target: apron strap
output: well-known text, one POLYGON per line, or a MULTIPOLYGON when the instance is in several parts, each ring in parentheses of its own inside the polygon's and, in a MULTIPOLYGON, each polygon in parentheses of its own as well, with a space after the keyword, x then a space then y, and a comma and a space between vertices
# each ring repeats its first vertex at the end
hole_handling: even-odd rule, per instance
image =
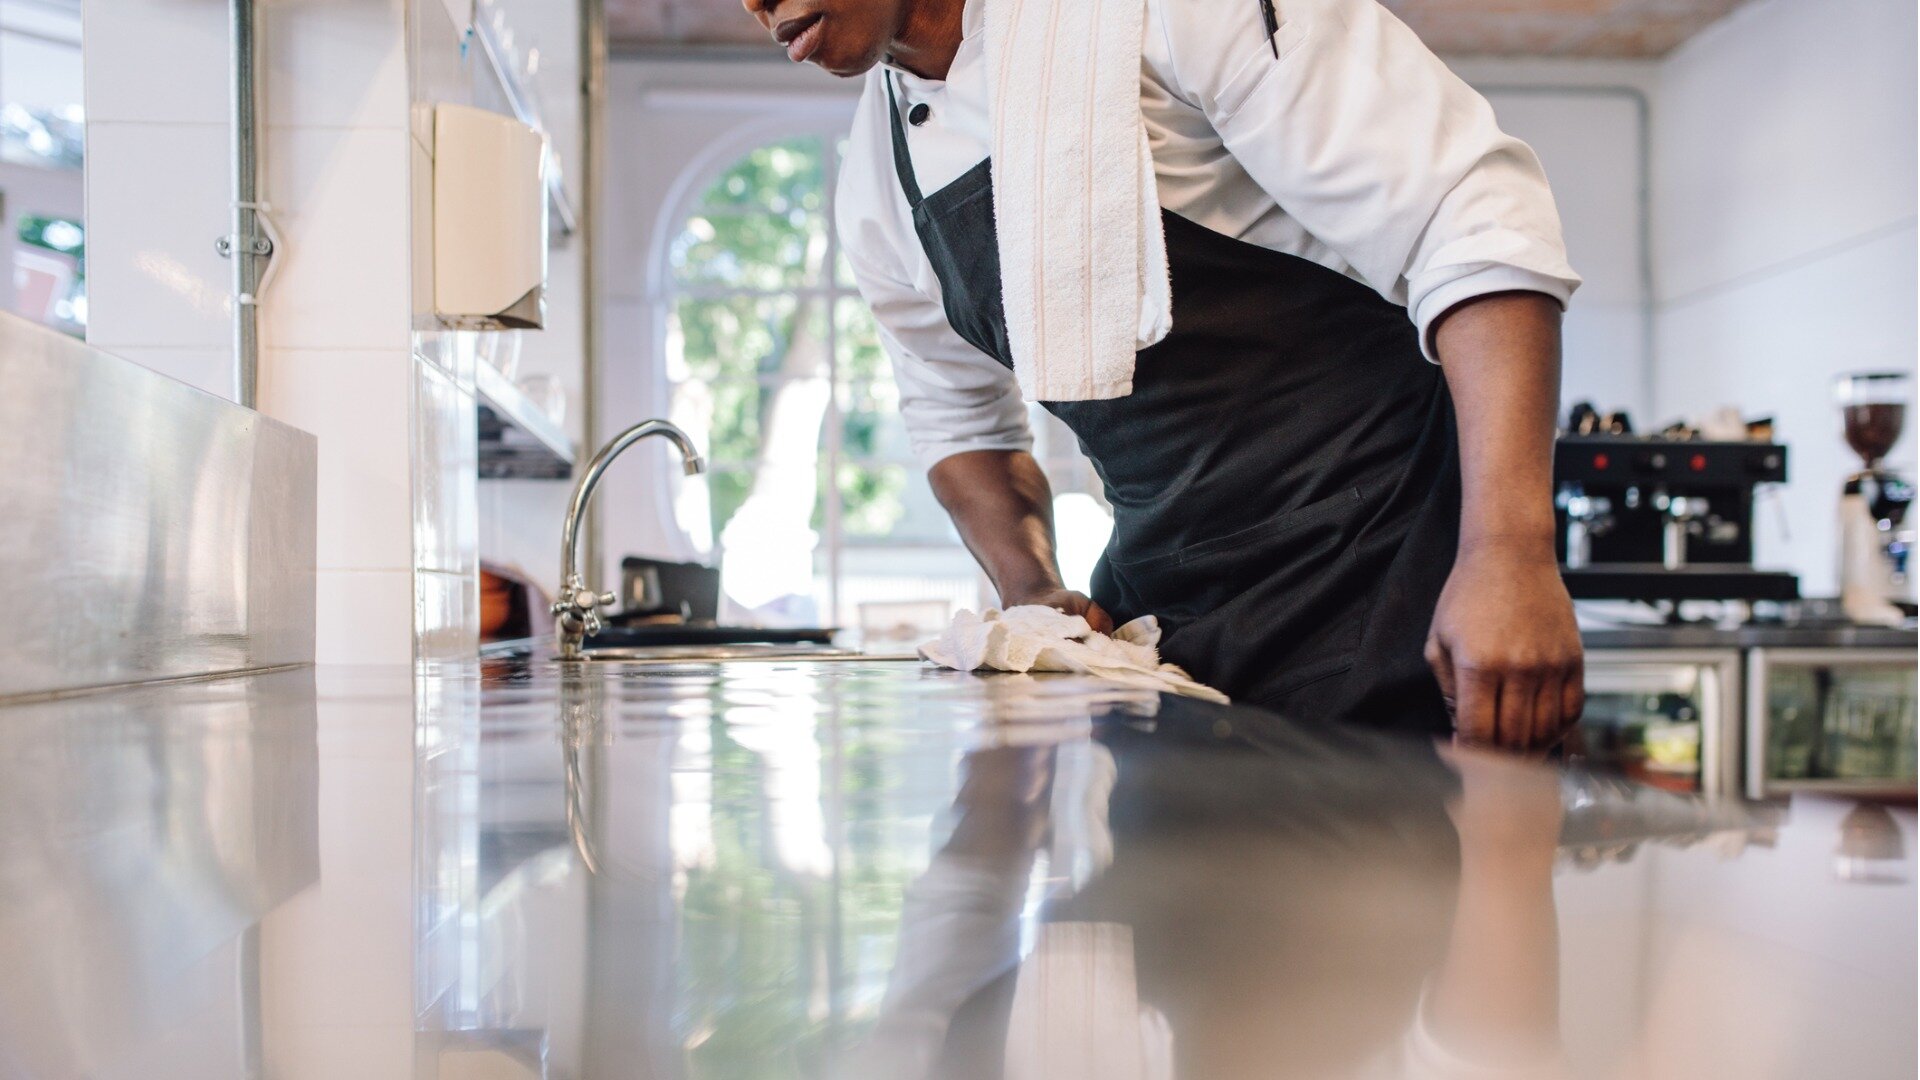
POLYGON ((887 89, 892 138, 893 158, 898 179, 910 207, 917 210, 922 201, 922 195, 914 173, 906 137, 895 92, 895 78, 892 72, 887 72, 885 78, 887 89))

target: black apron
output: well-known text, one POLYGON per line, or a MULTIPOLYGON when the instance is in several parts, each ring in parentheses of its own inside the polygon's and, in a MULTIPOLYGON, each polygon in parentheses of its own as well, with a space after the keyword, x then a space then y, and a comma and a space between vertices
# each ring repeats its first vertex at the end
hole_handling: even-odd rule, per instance
MULTIPOLYGON (((1233 239, 1163 210, 1172 295, 1172 329, 1164 340, 1137 353, 1132 394, 1112 400, 1042 403, 1073 431, 1104 485, 1115 519, 1113 535, 1093 574, 1091 597, 1118 622, 1153 613, 1163 629, 1161 655, 1237 699, 1294 714, 1441 733, 1450 727, 1438 687, 1421 654, 1439 594, 1452 565, 1459 525, 1460 489, 1452 405, 1439 369, 1425 360, 1407 312, 1357 281, 1310 261, 1233 239)), ((1013 364, 1003 311, 989 159, 926 198, 919 192, 891 77, 888 82, 894 162, 920 241, 942 288, 945 313, 958 335, 1009 367, 1013 364)))

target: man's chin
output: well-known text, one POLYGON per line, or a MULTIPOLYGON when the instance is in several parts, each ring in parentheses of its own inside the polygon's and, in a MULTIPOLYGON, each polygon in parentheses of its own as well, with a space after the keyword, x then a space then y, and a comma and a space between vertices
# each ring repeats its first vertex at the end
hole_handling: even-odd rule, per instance
POLYGON ((875 53, 856 57, 834 56, 817 56, 811 59, 810 63, 831 75, 844 79, 862 77, 880 63, 883 54, 875 53))

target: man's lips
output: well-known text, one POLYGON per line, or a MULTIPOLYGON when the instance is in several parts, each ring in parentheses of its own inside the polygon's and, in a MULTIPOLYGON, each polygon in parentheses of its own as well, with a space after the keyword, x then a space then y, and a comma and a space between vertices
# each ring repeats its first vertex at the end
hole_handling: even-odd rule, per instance
POLYGON ((822 35, 823 15, 812 14, 782 21, 775 27, 773 33, 776 40, 786 48, 789 59, 796 63, 803 62, 809 58, 818 47, 822 35))

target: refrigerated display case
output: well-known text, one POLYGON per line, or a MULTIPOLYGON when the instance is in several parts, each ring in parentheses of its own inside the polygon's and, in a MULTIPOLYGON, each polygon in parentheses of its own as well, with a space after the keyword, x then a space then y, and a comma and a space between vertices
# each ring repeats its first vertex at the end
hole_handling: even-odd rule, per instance
POLYGON ((1714 795, 1739 791, 1739 682, 1741 655, 1738 649, 1661 649, 1591 649, 1586 658, 1586 707, 1577 749, 1595 768, 1621 773, 1641 783, 1674 791, 1714 795))
POLYGON ((1822 649, 1754 648, 1747 653, 1745 794, 1756 799, 1808 791, 1870 796, 1913 797, 1916 777, 1916 652, 1901 648, 1822 649))

